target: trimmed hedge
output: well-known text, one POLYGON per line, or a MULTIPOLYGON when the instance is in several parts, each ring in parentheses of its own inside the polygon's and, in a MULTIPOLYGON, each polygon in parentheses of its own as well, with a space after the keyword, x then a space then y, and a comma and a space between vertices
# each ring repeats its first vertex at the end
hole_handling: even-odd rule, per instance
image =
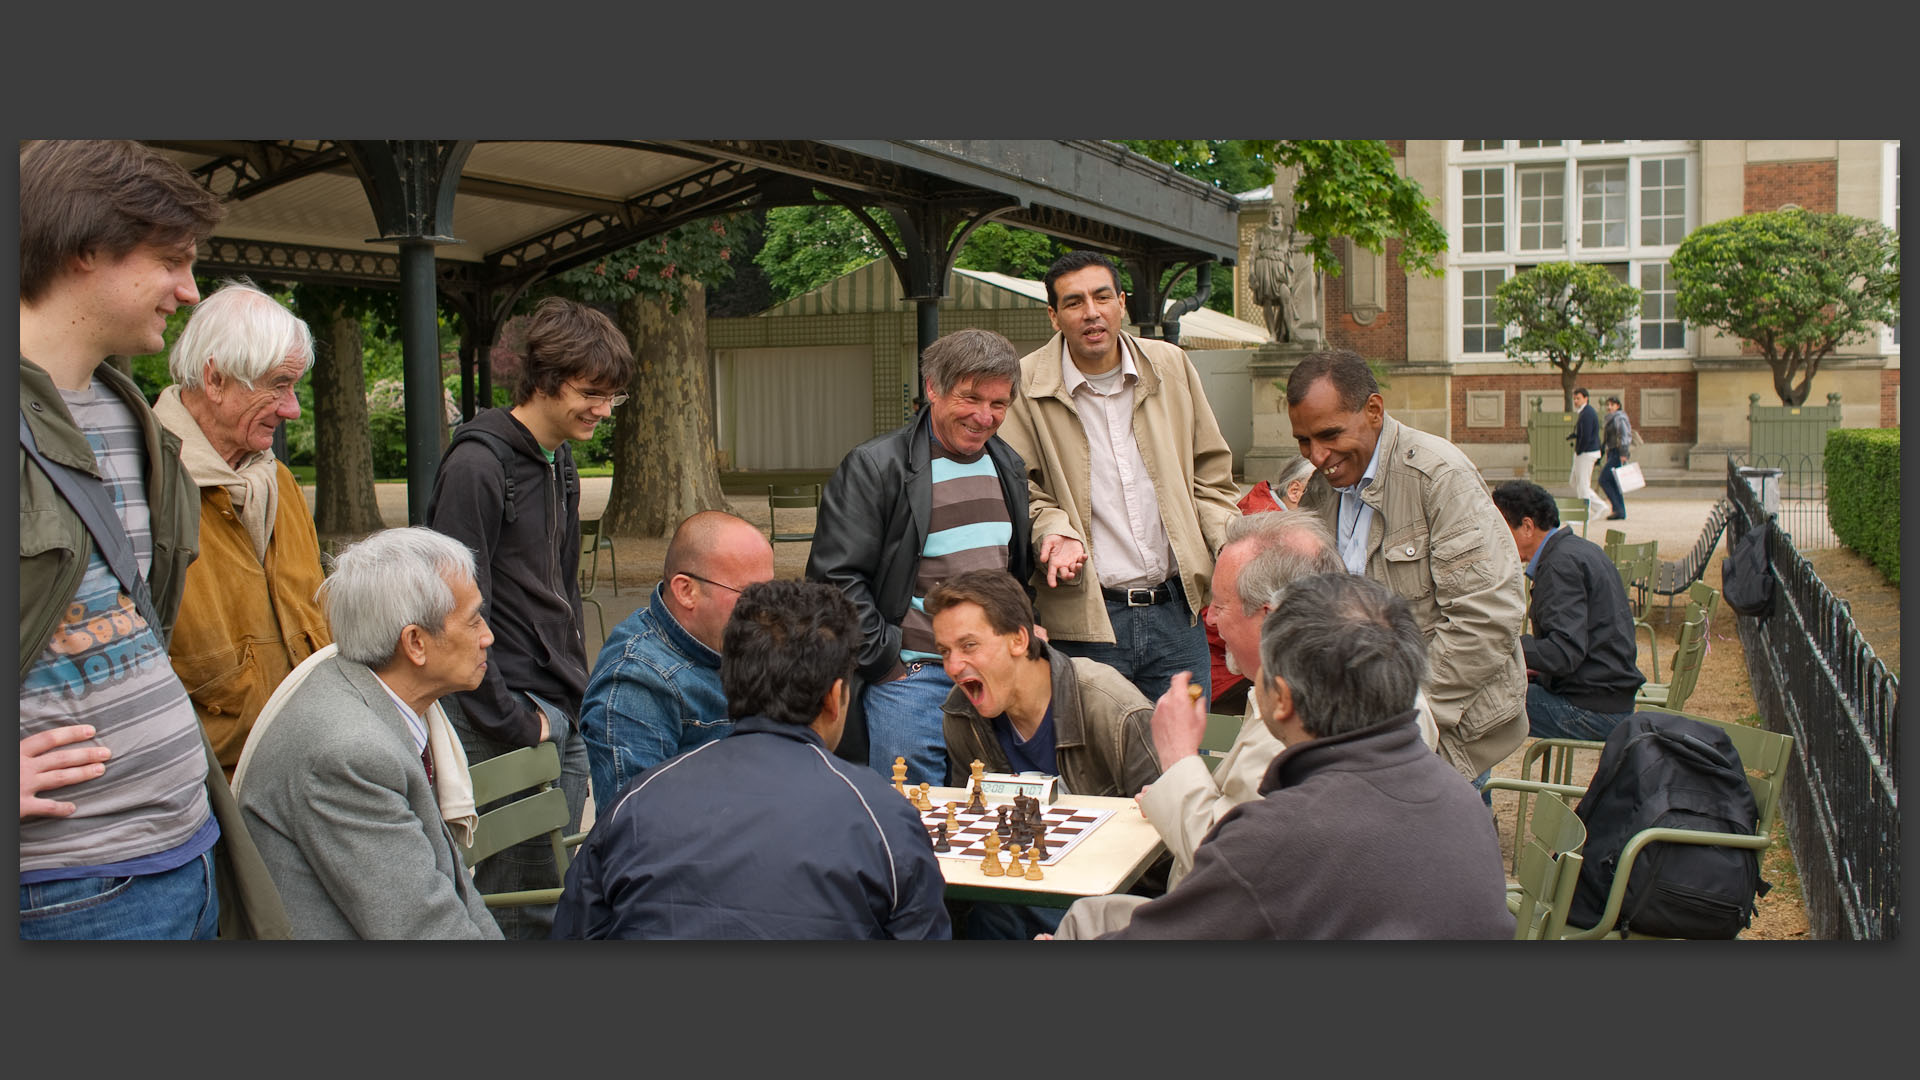
POLYGON ((1828 432, 1825 462, 1828 516, 1837 539, 1879 568, 1892 585, 1900 584, 1900 430, 1896 429, 1835 429, 1828 432))

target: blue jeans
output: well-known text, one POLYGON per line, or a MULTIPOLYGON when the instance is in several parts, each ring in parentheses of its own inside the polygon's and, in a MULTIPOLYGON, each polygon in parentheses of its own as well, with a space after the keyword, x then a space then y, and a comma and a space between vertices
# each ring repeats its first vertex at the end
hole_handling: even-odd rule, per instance
MULTIPOLYGON (((476 886, 482 894, 559 887, 563 882, 554 860, 550 838, 543 834, 502 851, 482 862, 473 874, 476 886)), ((533 699, 548 717, 549 737, 560 750, 562 772, 557 786, 564 793, 569 812, 568 834, 579 832, 588 793, 590 771, 585 742, 576 719, 552 703, 533 699)), ((489 909, 506 940, 549 938, 556 905, 531 905, 489 909)), ((470 730, 463 715, 452 722, 471 763, 487 760, 519 748, 470 730)), ((477 808, 482 813, 507 803, 510 799, 477 808)))
POLYGON ((211 940, 217 937, 219 905, 211 850, 174 869, 154 874, 125 877, 61 879, 20 886, 20 936, 22 940, 211 940))
POLYGON ((1597 712, 1580 707, 1547 690, 1540 683, 1528 682, 1526 708, 1530 736, 1537 738, 1559 738, 1604 742, 1614 727, 1631 715, 1631 711, 1616 713, 1597 712))
POLYGON ((1204 626, 1190 621, 1193 613, 1175 577, 1168 582, 1174 598, 1165 603, 1133 607, 1109 601, 1105 604, 1115 635, 1114 643, 1054 640, 1049 644, 1068 655, 1090 658, 1115 668, 1153 702, 1168 690, 1174 675, 1185 670, 1192 676, 1190 681, 1203 687, 1203 700, 1210 700, 1211 657, 1204 626))
POLYGON ((965 922, 965 936, 971 940, 1031 940, 1039 934, 1055 932, 1066 913, 1066 908, 1051 908, 995 902, 974 902, 965 922))
POLYGON ((1624 519, 1626 511, 1624 496, 1614 472, 1623 462, 1618 449, 1606 450, 1603 466, 1599 478, 1600 487, 1611 505, 1611 512, 1624 519))
POLYGON ((869 766, 891 783, 895 757, 906 758, 908 783, 944 786, 947 780, 948 758, 941 720, 941 708, 954 686, 938 660, 910 666, 907 676, 890 682, 867 685, 862 693, 869 743, 869 766))

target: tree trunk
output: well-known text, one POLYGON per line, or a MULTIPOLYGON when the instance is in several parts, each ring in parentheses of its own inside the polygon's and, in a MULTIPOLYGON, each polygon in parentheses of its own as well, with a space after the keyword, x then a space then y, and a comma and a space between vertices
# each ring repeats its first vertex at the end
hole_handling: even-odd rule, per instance
POLYGON ((360 322, 344 305, 336 305, 325 319, 314 319, 316 356, 312 375, 316 476, 315 525, 321 536, 359 536, 384 528, 375 494, 360 322))
POLYGON ((705 288, 685 279, 681 311, 674 313, 666 299, 645 294, 621 303, 618 313, 620 326, 632 342, 636 365, 629 391, 631 400, 615 412, 612 489, 601 524, 603 536, 666 537, 681 520, 697 511, 726 508, 717 470, 712 391, 705 337, 705 288))
POLYGON ((1577 385, 1579 369, 1570 363, 1560 363, 1561 377, 1561 384, 1563 392, 1563 411, 1573 411, 1572 394, 1577 385))

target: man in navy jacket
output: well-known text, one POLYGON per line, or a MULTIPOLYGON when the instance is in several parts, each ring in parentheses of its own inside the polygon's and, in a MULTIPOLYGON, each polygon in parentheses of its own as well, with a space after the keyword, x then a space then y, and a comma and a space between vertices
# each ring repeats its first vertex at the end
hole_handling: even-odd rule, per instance
POLYGON ((746 586, 723 633, 721 679, 734 732, 642 772, 593 830, 568 872, 554 927, 555 938, 827 939, 948 938, 952 932, 943 901, 944 879, 918 812, 872 770, 833 755, 845 722, 855 661, 862 637, 853 605, 833 585, 778 580, 746 586))
POLYGON ((1604 740, 1615 725, 1633 712, 1635 696, 1645 679, 1638 668, 1633 619, 1617 571, 1602 549, 1560 524, 1555 499, 1537 484, 1516 480, 1496 486, 1491 497, 1508 524, 1531 581, 1530 633, 1520 638, 1529 676, 1526 705, 1531 736, 1604 740))

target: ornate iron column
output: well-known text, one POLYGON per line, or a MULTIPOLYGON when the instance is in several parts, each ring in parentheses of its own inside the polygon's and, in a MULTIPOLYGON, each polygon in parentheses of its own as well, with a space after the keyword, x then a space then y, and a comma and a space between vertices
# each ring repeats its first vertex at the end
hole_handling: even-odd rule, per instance
POLYGON ((397 244, 400 250, 401 312, 408 461, 408 523, 421 525, 441 455, 439 436, 443 392, 440 379, 435 245, 461 242, 452 235, 452 213, 459 175, 474 145, 473 141, 369 140, 343 142, 342 147, 367 193, 379 233, 371 242, 397 244))

